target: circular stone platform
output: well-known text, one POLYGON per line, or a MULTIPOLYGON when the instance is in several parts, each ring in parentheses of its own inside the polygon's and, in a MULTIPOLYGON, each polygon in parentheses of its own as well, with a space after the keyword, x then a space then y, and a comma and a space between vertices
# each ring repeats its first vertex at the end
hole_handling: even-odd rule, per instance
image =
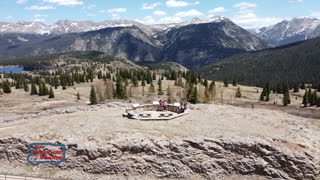
POLYGON ((178 106, 177 106, 170 104, 166 105, 163 109, 158 105, 151 104, 141 105, 136 104, 131 106, 133 108, 125 110, 127 114, 122 115, 125 117, 127 117, 131 119, 148 120, 169 120, 177 118, 182 116, 188 114, 188 110, 184 111, 183 109, 178 106))

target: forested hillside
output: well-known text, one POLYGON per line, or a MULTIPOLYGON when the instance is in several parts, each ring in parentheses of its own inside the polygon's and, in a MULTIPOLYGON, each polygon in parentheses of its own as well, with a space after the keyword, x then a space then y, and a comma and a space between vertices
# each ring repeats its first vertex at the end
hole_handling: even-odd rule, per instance
POLYGON ((313 39, 277 48, 248 53, 239 54, 223 60, 222 61, 203 68, 198 71, 202 76, 208 78, 216 80, 231 79, 245 84, 254 85, 259 85, 268 82, 273 84, 287 82, 291 84, 304 82, 307 83, 315 83, 320 81, 320 38, 313 39))

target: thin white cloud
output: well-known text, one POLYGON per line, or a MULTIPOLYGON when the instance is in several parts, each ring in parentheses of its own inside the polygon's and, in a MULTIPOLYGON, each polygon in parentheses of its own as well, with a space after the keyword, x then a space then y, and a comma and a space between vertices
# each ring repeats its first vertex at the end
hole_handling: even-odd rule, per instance
POLYGON ((166 15, 166 12, 164 11, 157 10, 156 12, 155 10, 153 14, 155 15, 162 16, 166 15))
POLYGON ((32 15, 36 18, 44 18, 49 16, 45 14, 34 14, 36 15, 32 15))
POLYGON ((43 2, 54 3, 58 4, 59 5, 65 6, 76 5, 83 5, 84 3, 82 1, 78 0, 43 0, 43 2))
POLYGON ((241 13, 243 14, 238 14, 234 16, 231 20, 241 27, 248 29, 252 29, 256 28, 267 27, 273 25, 286 19, 288 18, 278 17, 259 17, 254 13, 246 13, 248 14, 241 13))
POLYGON ((246 2, 240 2, 242 3, 234 4, 234 7, 238 8, 240 10, 230 19, 238 25, 242 27, 247 29, 251 29, 265 27, 273 25, 286 19, 288 19, 289 18, 279 17, 261 17, 257 16, 255 12, 255 7, 256 9, 257 5, 252 3, 246 2))
POLYGON ((16 3, 19 4, 24 4, 28 2, 28 0, 16 0, 16 3))
POLYGON ((209 13, 218 13, 225 12, 228 10, 223 7, 218 7, 216 8, 215 8, 211 10, 209 10, 209 13))
POLYGON ((32 5, 34 6, 25 7, 26 10, 48 10, 55 9, 55 7, 53 6, 44 6, 32 5))
POLYGON ((135 21, 145 24, 165 24, 174 23, 178 23, 182 22, 182 19, 180 17, 174 16, 169 16, 161 18, 157 20, 153 17, 151 16, 147 16, 143 18, 143 20, 136 19, 135 21))
POLYGON ((193 10, 179 12, 174 15, 177 17, 181 17, 179 18, 184 17, 190 17, 201 16, 205 15, 203 13, 198 11, 194 9, 191 9, 193 10))
POLYGON ((89 4, 91 5, 83 6, 83 9, 92 9, 96 7, 96 5, 94 4, 89 4))
POLYGON ((161 5, 161 3, 159 2, 158 2, 151 4, 145 3, 143 4, 141 9, 143 9, 147 10, 156 8, 156 7, 161 5))
POLYGON ((106 13, 114 14, 117 13, 122 13, 127 12, 127 9, 125 8, 112 8, 114 9, 103 10, 99 12, 106 13))
POLYGON ((289 0, 289 3, 300 3, 304 1, 305 0, 289 0))
POLYGON ((320 11, 312 11, 310 15, 312 17, 314 17, 320 19, 320 11))
POLYGON ((183 20, 179 17, 173 16, 169 16, 167 17, 162 18, 157 22, 160 24, 177 23, 183 22, 181 21, 183 20))
MULTIPOLYGON (((197 17, 205 15, 201 12, 197 10, 193 9, 192 9, 188 11, 184 11, 178 12, 172 16, 167 16, 159 19, 155 19, 155 18, 151 16, 147 16, 142 19, 144 20, 141 20, 137 19, 136 21, 146 24, 163 24, 174 23, 178 23, 183 22, 184 18, 193 17, 197 17)), ((155 10, 154 15, 165 15, 165 12, 160 11, 156 12, 155 10)))
POLYGON ((114 19, 119 19, 121 18, 120 13, 124 13, 128 11, 127 10, 126 8, 112 8, 114 9, 103 10, 99 12, 104 13, 109 13, 113 20, 114 19))
POLYGON ((171 8, 180 7, 185 7, 191 5, 196 5, 201 4, 199 3, 201 2, 197 1, 193 3, 191 3, 184 1, 169 0, 166 2, 166 6, 171 8))
POLYGON ((145 17, 144 17, 143 21, 139 21, 145 24, 156 24, 156 20, 151 16, 147 16, 145 17))
POLYGON ((13 18, 13 16, 6 16, 5 19, 8 20, 13 18))
POLYGON ((240 2, 242 3, 235 4, 234 7, 238 8, 243 9, 253 8, 257 6, 256 4, 247 2, 240 2))
POLYGON ((40 22, 44 22, 47 20, 44 18, 48 17, 48 15, 42 14, 37 14, 33 15, 34 19, 32 21, 40 22))
POLYGON ((116 20, 117 19, 121 19, 121 15, 116 13, 112 14, 111 15, 112 19, 116 20))

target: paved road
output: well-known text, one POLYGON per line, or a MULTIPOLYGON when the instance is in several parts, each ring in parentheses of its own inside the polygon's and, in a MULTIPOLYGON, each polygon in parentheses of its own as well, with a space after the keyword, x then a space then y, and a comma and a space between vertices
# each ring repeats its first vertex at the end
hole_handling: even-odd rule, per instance
POLYGON ((4 175, 0 175, 0 180, 50 180, 48 179, 37 178, 29 177, 18 176, 4 175))

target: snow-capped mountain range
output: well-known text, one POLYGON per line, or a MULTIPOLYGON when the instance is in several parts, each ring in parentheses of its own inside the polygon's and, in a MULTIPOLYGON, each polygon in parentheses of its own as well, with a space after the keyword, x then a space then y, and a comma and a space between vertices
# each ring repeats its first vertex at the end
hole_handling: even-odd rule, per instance
POLYGON ((86 21, 78 21, 64 20, 60 20, 53 24, 47 24, 40 22, 34 21, 28 22, 24 21, 20 21, 16 23, 0 22, 0 34, 10 34, 14 33, 19 34, 30 34, 47 35, 56 34, 54 35, 62 34, 82 32, 92 31, 106 28, 115 27, 120 27, 137 26, 145 31, 152 33, 169 29, 171 28, 185 26, 191 24, 199 24, 204 23, 217 22, 227 20, 227 18, 220 16, 213 16, 205 20, 200 20, 199 18, 195 18, 190 21, 180 23, 164 24, 146 25, 136 21, 126 20, 112 20, 100 22, 86 21))
POLYGON ((214 16, 203 21, 197 18, 190 21, 173 24, 147 25, 138 22, 122 20, 118 21, 107 21, 98 23, 87 21, 59 21, 52 25, 47 25, 42 23, 36 22, 5 23, 0 26, 0 60, 4 60, 62 52, 77 51, 98 51, 128 59, 132 61, 172 61, 177 62, 191 69, 195 69, 238 53, 249 51, 261 50, 269 47, 266 43, 228 19, 220 16, 214 16))
MULTIPOLYGON (((99 30, 100 29, 115 27, 123 27, 136 26, 143 30, 147 35, 158 36, 159 32, 163 34, 174 28, 177 28, 193 24, 211 23, 225 21, 230 21, 229 19, 222 16, 213 16, 204 20, 197 18, 195 18, 189 21, 179 23, 147 25, 136 21, 126 20, 112 20, 100 22, 86 21, 82 21, 60 20, 53 24, 46 24, 41 22, 33 21, 30 22, 22 21, 16 23, 0 22, 0 35, 9 34, 23 34, 46 35, 58 35, 70 33, 75 33, 99 30)), ((294 18, 291 20, 286 20, 269 27, 266 27, 254 29, 249 29, 250 32, 271 45, 275 46, 279 46, 320 36, 320 20, 313 18, 294 18)), ((18 38, 17 40, 26 41, 29 39, 18 38)))
POLYGON ((3 34, 13 33, 24 34, 38 34, 43 35, 48 34, 46 35, 53 34, 62 34, 80 32, 92 31, 110 27, 124 27, 136 25, 143 26, 142 24, 134 21, 123 20, 115 21, 106 21, 97 23, 92 21, 76 21, 64 20, 60 20, 53 24, 45 24, 41 22, 33 21, 30 22, 22 21, 15 23, 0 22, 0 33, 3 34))
POLYGON ((275 46, 279 46, 296 42, 313 38, 320 36, 320 20, 315 18, 294 18, 291 20, 286 20, 269 27, 265 27, 258 29, 248 30, 251 32, 256 35, 270 44, 275 46))

